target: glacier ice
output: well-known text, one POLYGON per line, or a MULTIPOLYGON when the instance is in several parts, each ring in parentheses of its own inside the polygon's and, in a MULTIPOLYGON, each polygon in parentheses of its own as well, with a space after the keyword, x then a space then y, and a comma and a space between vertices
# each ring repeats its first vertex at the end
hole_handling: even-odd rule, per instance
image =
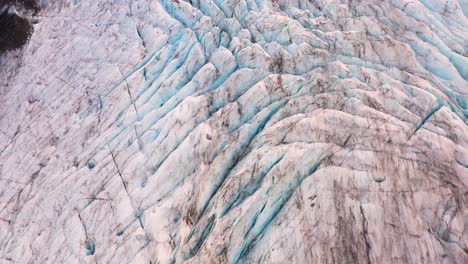
POLYGON ((455 0, 412 1, 294 0, 160 0, 76 1, 42 1, 44 8, 35 15, 34 33, 25 47, 0 56, 0 263, 330 263, 468 263, 468 120, 467 2, 455 0))

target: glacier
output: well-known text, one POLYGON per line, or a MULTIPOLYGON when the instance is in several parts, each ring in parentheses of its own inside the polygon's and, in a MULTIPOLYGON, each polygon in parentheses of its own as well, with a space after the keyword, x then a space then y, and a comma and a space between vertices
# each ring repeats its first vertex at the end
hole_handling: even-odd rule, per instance
POLYGON ((24 13, 35 28, 26 46, 0 55, 0 263, 402 263, 468 263, 468 0, 314 0, 101 0, 42 0, 36 13, 24 13))

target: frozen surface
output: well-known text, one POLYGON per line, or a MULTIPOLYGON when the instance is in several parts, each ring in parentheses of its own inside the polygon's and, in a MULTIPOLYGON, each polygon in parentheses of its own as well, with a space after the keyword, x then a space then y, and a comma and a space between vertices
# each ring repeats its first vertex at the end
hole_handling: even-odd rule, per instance
POLYGON ((36 17, 35 31, 27 47, 0 58, 0 263, 451 263, 468 263, 468 57, 468 2, 464 0, 315 1, 211 0, 117 0, 52 1, 36 17))

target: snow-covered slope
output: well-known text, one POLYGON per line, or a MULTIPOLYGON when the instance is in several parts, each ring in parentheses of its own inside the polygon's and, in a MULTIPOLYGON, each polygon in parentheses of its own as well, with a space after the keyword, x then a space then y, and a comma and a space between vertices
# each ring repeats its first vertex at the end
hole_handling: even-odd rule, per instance
POLYGON ((315 1, 299 0, 159 0, 63 0, 49 2, 35 17, 34 33, 25 49, 4 55, 0 60, 0 263, 464 263, 468 262, 468 79, 468 2, 464 0, 315 1))

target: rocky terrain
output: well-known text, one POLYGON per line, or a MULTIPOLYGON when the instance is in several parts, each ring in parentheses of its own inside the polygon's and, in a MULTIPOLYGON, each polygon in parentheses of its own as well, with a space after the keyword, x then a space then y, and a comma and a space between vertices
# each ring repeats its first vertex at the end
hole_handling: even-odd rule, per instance
POLYGON ((60 0, 39 2, 40 10, 19 15, 14 8, 3 14, 22 16, 34 26, 28 43, 21 48, 3 53, 0 58, 0 263, 402 263, 468 263, 468 33, 468 0, 271 0, 60 0))

